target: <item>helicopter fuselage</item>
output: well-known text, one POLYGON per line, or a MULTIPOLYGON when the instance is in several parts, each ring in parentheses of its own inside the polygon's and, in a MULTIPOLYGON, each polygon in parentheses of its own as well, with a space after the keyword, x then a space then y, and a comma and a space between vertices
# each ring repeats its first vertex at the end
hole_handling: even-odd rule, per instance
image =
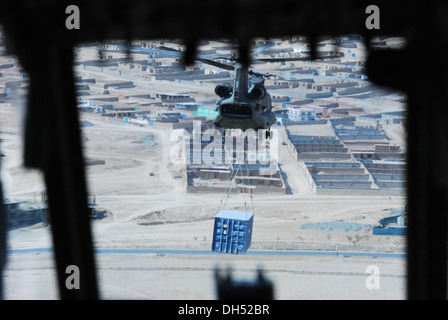
POLYGON ((217 101, 219 114, 214 121, 215 126, 222 128, 241 129, 244 131, 250 129, 256 130, 263 129, 269 129, 272 125, 276 123, 276 119, 275 115, 272 111, 272 102, 269 94, 264 87, 264 79, 261 77, 254 77, 249 80, 248 75, 247 68, 238 64, 235 68, 235 79, 233 88, 228 84, 223 84, 217 87, 216 93, 221 96, 221 100, 217 101))
POLYGON ((222 99, 219 103, 219 113, 214 122, 216 127, 226 128, 241 129, 244 131, 248 129, 252 129, 256 130, 261 129, 269 129, 276 121, 275 115, 271 110, 271 98, 268 94, 261 100, 256 101, 248 99, 240 99, 237 101, 232 97, 226 99, 222 99))

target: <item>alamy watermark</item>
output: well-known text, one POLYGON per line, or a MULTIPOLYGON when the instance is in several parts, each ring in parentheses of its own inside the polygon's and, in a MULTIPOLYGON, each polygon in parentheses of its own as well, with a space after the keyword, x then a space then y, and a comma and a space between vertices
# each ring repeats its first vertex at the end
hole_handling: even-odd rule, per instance
POLYGON ((74 265, 70 265, 66 267, 65 273, 70 275, 66 278, 65 285, 68 290, 76 289, 80 289, 80 271, 78 266, 74 265))
POLYGON ((370 275, 368 275, 365 281, 365 285, 368 290, 376 289, 376 290, 380 289, 380 270, 378 266, 374 265, 370 265, 366 267, 366 271, 365 272, 370 275))
POLYGON ((66 18, 65 24, 66 28, 70 30, 75 29, 80 29, 80 11, 78 6, 74 5, 70 5, 66 7, 65 13, 70 15, 66 18))
POLYGON ((278 128, 271 128, 271 133, 270 137, 266 137, 266 130, 256 130, 249 129, 244 131, 240 129, 222 130, 211 128, 202 131, 200 121, 194 121, 192 130, 191 132, 184 129, 176 129, 171 132, 169 141, 177 143, 170 149, 170 160, 173 164, 202 165, 247 164, 258 164, 271 167, 278 164, 279 156, 279 132, 278 128))
MULTIPOLYGON (((380 10, 378 6, 374 5, 368 5, 365 10, 365 13, 370 15, 365 19, 365 25, 368 30, 374 29, 380 29, 380 10)), ((65 13, 70 15, 66 19, 65 24, 66 28, 70 30, 76 29, 80 30, 80 10, 78 6, 74 5, 70 5, 66 7, 65 13)))
POLYGON ((366 18, 365 24, 366 28, 370 30, 373 29, 380 29, 380 10, 378 6, 374 5, 370 5, 366 7, 365 13, 370 15, 366 18))

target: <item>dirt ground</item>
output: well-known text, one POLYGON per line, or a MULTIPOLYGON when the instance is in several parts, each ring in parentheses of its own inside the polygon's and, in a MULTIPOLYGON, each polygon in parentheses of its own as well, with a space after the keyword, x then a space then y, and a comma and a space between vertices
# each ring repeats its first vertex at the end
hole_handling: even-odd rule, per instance
MULTIPOLYGON (((82 119, 94 125, 82 129, 86 156, 90 159, 105 160, 104 164, 87 166, 88 192, 95 195, 101 217, 92 222, 95 248, 142 249, 167 249, 210 250, 213 232, 213 222, 224 194, 186 194, 186 175, 183 167, 172 163, 170 153, 174 145, 167 130, 139 127, 97 117, 83 115, 82 119)), ((232 267, 237 275, 247 279, 253 276, 260 265, 275 284, 275 296, 280 299, 403 299, 405 292, 405 259, 392 258, 280 256, 171 255, 145 254, 137 255, 99 254, 97 257, 101 291, 105 298, 142 299, 215 299, 213 269, 217 266, 232 267), (380 289, 367 289, 365 283, 368 276, 365 269, 372 264, 377 265, 383 275, 380 289)), ((400 236, 375 236, 370 227, 355 231, 315 230, 298 228, 306 223, 343 221, 373 226, 392 210, 403 210, 406 202, 404 196, 370 195, 316 195, 311 189, 302 168, 298 167, 285 148, 281 144, 278 157, 293 194, 255 195, 251 202, 247 195, 232 195, 225 205, 226 209, 254 211, 254 226, 251 250, 326 250, 384 252, 405 252, 405 238, 400 236)), ((5 185, 5 194, 12 199, 33 199, 44 190, 40 173, 24 170, 21 166, 21 148, 20 131, 12 109, 1 105, 2 152, 6 154, 2 166, 2 179, 5 185)), ((52 281, 54 270, 50 254, 35 254, 11 255, 6 273, 6 298, 55 298, 55 292, 43 284, 52 281), (24 287, 25 278, 35 284, 36 291, 24 287)), ((10 231, 9 248, 16 249, 51 247, 48 227, 35 227, 10 231)))

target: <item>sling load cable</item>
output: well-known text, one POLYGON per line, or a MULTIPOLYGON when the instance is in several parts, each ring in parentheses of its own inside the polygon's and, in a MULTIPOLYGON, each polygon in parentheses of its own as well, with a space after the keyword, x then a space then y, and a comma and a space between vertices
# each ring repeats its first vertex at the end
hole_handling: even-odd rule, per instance
MULTIPOLYGON (((247 192, 252 192, 252 188, 250 178, 250 174, 248 158, 247 160, 244 164, 246 168, 246 178, 248 186, 248 187, 241 188, 243 195, 244 206, 244 210, 247 220, 248 215, 246 198, 245 194, 247 190, 247 192)), ((241 169, 241 185, 244 186, 245 184, 243 172, 245 170, 241 169)), ((250 198, 251 202, 252 212, 254 212, 253 200, 253 196, 252 193, 250 193, 250 198)), ((243 155, 242 159, 244 159, 244 152, 243 155)), ((242 161, 240 161, 240 167, 242 161)))
MULTIPOLYGON (((223 198, 221 199, 220 204, 218 207, 218 212, 220 208, 221 208, 224 197, 226 193, 227 193, 227 197, 225 199, 226 202, 230 196, 230 195, 232 188, 232 180, 235 178, 239 171, 241 166, 241 161, 239 161, 236 171, 233 167, 233 165, 232 164, 232 168, 229 181, 230 181, 229 187, 228 188, 228 192, 227 192, 227 188, 225 189, 223 198)), ((241 156, 244 157, 244 154, 241 156)))
MULTIPOLYGON (((243 194, 244 211, 246 214, 247 217, 247 210, 245 193, 246 188, 242 187, 245 185, 244 183, 243 168, 241 171, 241 190, 243 194)), ((247 163, 245 163, 246 167, 247 169, 247 163)), ((236 183, 236 179, 235 177, 235 181, 236 183)))
MULTIPOLYGON (((251 205, 252 213, 254 213, 254 209, 253 200, 252 188, 251 184, 250 177, 249 163, 246 163, 246 176, 247 182, 249 187, 244 189, 248 192, 251 192, 250 195, 251 205)), ((245 195, 243 195, 244 199, 244 204, 245 208, 246 220, 248 217, 248 213, 246 205, 246 200, 245 195)), ((242 179, 241 178, 243 184, 243 177, 242 179)), ((245 194, 246 192, 242 192, 245 194)))
MULTIPOLYGON (((249 189, 247 188, 243 188, 244 184, 244 182, 243 169, 239 170, 238 170, 235 175, 235 184, 236 186, 236 182, 238 171, 241 171, 241 183, 242 187, 241 188, 243 194, 244 212, 246 217, 246 221, 248 219, 248 215, 246 199, 245 193, 247 193, 244 191, 249 189)), ((248 162, 248 161, 244 164, 246 167, 247 177, 249 185, 250 185, 249 175, 248 162)), ((239 167, 238 167, 239 169, 244 161, 244 157, 245 153, 243 150, 241 159, 239 163, 239 167)))
POLYGON ((223 205, 223 200, 225 200, 224 205, 225 204, 230 196, 230 195, 232 188, 232 180, 235 178, 239 171, 241 166, 241 162, 243 161, 244 157, 244 152, 243 152, 237 167, 236 171, 231 163, 231 172, 229 180, 229 187, 225 189, 223 197, 220 201, 219 205, 218 206, 218 212, 219 212, 223 205), (227 192, 227 197, 224 196, 226 195, 226 194, 227 192), (227 191, 228 188, 228 193, 227 191))
POLYGON ((251 180, 250 178, 249 167, 247 163, 247 178, 249 186, 248 190, 252 191, 250 192, 250 196, 251 202, 252 212, 254 212, 253 197, 253 190, 251 184, 251 180))

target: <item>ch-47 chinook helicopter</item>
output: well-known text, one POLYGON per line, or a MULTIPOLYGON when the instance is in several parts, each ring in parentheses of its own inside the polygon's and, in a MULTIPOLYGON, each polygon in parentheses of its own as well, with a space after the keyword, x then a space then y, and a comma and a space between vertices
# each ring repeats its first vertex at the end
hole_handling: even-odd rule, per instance
MULTIPOLYGON (((229 129, 240 129, 244 131, 251 129, 257 131, 261 129, 266 130, 266 138, 271 137, 270 127, 276 123, 276 117, 272 109, 272 102, 271 97, 264 85, 266 78, 274 75, 270 74, 262 74, 248 69, 248 67, 238 62, 233 67, 220 63, 219 64, 213 63, 208 59, 199 59, 197 60, 207 63, 226 69, 230 70, 234 69, 234 84, 227 83, 223 83, 215 87, 215 92, 220 98, 217 109, 219 113, 214 120, 215 127, 229 129)), ((268 62, 311 60, 308 58, 276 58, 256 59, 268 62)), ((252 54, 260 52, 273 44, 256 49, 252 54)))
MULTIPOLYGON (((235 61, 239 60, 233 56, 225 57, 214 56, 196 55, 195 60, 227 70, 234 71, 234 83, 224 83, 220 84, 215 87, 215 92, 220 98, 217 103, 217 108, 218 114, 214 120, 215 127, 226 129, 240 129, 244 131, 251 129, 256 131, 261 130, 266 130, 266 138, 271 136, 270 127, 276 123, 276 117, 272 109, 272 102, 271 97, 264 86, 265 78, 272 76, 271 74, 262 74, 248 69, 248 67, 240 62, 236 62, 233 66, 213 60, 217 59, 235 61)), ((158 49, 126 48, 126 49, 176 55, 181 56, 184 52, 168 47, 162 46, 158 49)), ((311 59, 309 58, 297 57, 299 58, 275 58, 255 59, 267 62, 292 61, 306 61, 311 59)), ((255 55, 274 45, 275 44, 271 43, 252 51, 250 55, 255 55)))

